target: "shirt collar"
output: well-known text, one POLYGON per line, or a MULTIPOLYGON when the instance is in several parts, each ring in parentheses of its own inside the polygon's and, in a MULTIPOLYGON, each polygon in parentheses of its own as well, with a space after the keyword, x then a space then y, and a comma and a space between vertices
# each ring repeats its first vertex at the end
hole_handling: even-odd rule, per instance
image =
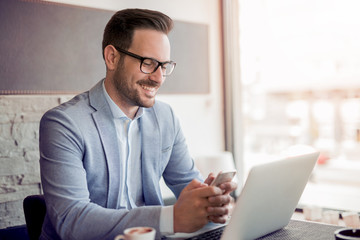
MULTIPOLYGON (((105 88, 104 81, 103 81, 102 85, 105 97, 108 104, 111 110, 112 114, 114 118, 125 118, 129 119, 124 113, 115 103, 108 94, 105 88)), ((144 111, 143 112, 143 107, 139 107, 139 108, 135 116, 134 120, 138 119, 139 118, 143 115, 144 111)))

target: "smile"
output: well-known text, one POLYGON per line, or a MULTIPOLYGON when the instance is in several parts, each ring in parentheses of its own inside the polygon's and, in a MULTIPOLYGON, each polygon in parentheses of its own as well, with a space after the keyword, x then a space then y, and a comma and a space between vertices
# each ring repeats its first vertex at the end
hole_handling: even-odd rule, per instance
POLYGON ((145 90, 150 91, 152 92, 156 90, 156 87, 147 86, 142 84, 139 85, 145 90))

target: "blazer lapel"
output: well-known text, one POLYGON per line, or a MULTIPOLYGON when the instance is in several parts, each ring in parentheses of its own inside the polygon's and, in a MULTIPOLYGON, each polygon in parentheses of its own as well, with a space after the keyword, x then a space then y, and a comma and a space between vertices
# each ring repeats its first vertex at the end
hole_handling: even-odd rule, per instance
POLYGON ((103 92, 102 83, 104 81, 101 81, 91 89, 89 94, 90 104, 97 110, 92 114, 96 126, 99 132, 100 139, 101 139, 107 163, 108 177, 108 189, 107 208, 117 208, 119 200, 120 177, 117 175, 121 172, 120 169, 120 158, 118 148, 113 146, 117 144, 117 136, 114 122, 112 118, 112 114, 110 109, 107 103, 103 92))
POLYGON ((163 204, 159 183, 161 175, 160 171, 161 153, 161 137, 159 125, 153 108, 147 108, 144 115, 140 119, 140 127, 142 139, 142 153, 141 157, 142 167, 142 174, 143 192, 144 198, 146 205, 156 205, 163 204))

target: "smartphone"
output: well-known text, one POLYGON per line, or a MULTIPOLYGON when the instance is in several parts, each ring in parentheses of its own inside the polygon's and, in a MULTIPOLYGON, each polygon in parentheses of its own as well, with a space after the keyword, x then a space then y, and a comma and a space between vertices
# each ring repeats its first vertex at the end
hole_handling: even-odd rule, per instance
POLYGON ((211 182, 210 186, 218 186, 223 183, 228 182, 230 182, 232 180, 236 173, 236 170, 232 170, 228 171, 220 171, 214 180, 211 182))

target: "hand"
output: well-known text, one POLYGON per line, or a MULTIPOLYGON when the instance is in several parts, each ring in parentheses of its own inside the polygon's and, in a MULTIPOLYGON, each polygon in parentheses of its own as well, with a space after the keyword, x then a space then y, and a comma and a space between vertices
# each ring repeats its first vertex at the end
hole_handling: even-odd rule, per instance
MULTIPOLYGON (((223 193, 224 194, 228 194, 236 190, 238 184, 232 181, 231 182, 227 182, 220 185, 219 187, 224 190, 223 193)), ((208 185, 210 185, 215 178, 216 177, 214 173, 210 173, 207 178, 204 182, 205 183, 208 185)))
MULTIPOLYGON (((226 194, 228 195, 223 195, 222 194, 223 198, 220 202, 229 202, 223 205, 219 205, 219 203, 216 204, 214 203, 214 206, 207 207, 208 215, 209 213, 208 220, 213 222, 215 223, 219 223, 224 224, 228 220, 232 213, 234 204, 235 202, 233 198, 230 195, 226 194)), ((210 199, 209 197, 209 202, 217 202, 219 201, 216 197, 211 197, 210 199)))
MULTIPOLYGON (((209 215, 208 219, 213 222, 216 223, 225 223, 231 214, 233 209, 233 206, 235 201, 234 200, 230 195, 230 193, 236 190, 237 186, 238 185, 234 182, 227 182, 222 184, 218 187, 222 190, 223 194, 223 195, 216 196, 212 196, 208 198, 209 202, 211 206, 207 208, 207 211, 209 215)), ((206 183, 210 184, 216 176, 212 173, 210 173, 208 177, 205 181, 206 183)))
POLYGON ((201 228, 208 223, 208 218, 209 214, 207 208, 212 205, 209 201, 209 197, 214 196, 222 196, 222 190, 217 187, 209 187, 206 183, 202 183, 197 180, 193 180, 189 185, 184 188, 174 206, 174 232, 193 232, 201 228))

